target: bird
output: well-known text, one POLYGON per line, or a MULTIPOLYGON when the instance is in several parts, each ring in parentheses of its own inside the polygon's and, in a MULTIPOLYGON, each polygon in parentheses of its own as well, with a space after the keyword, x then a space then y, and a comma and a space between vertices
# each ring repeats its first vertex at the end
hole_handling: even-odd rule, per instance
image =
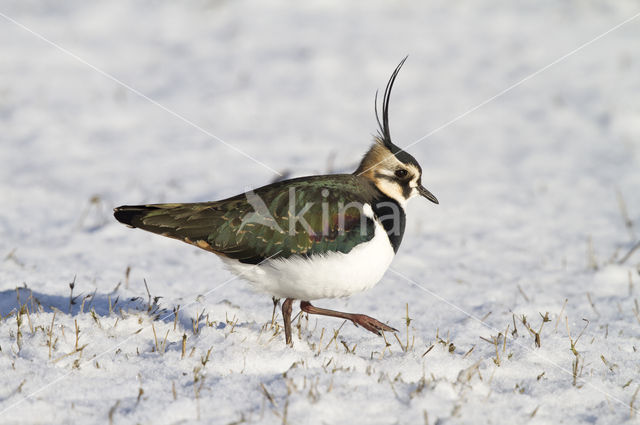
POLYGON ((319 299, 345 297, 371 288, 381 280, 398 250, 404 235, 406 223, 405 209, 409 199, 419 195, 436 204, 439 200, 422 185, 422 168, 414 157, 392 142, 389 126, 389 103, 394 81, 408 57, 404 57, 387 81, 382 101, 382 119, 378 111, 378 94, 376 90, 374 109, 378 128, 372 144, 353 173, 318 175, 282 180, 223 200, 192 203, 170 203, 120 206, 114 209, 115 218, 126 225, 179 240, 217 255, 232 273, 243 278, 260 291, 272 296, 275 310, 278 300, 284 299, 281 306, 286 344, 292 347, 291 322, 293 303, 297 300, 304 313, 342 318, 378 335, 398 330, 369 316, 316 307, 311 302, 319 299))

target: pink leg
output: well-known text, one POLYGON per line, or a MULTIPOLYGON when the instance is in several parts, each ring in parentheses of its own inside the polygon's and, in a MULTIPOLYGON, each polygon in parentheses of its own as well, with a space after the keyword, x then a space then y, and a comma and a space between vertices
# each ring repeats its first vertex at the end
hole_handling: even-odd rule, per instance
POLYGON ((316 307, 307 301, 301 301, 300 306, 301 310, 309 314, 315 314, 346 319, 352 321, 356 326, 360 325, 367 330, 378 335, 382 335, 382 331, 393 332, 397 332, 397 330, 369 316, 361 314, 355 314, 342 312, 316 307))

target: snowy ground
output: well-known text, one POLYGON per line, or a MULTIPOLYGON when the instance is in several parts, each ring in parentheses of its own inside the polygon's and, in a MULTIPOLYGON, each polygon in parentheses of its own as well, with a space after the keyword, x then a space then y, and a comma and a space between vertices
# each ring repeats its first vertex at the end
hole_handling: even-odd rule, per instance
POLYGON ((292 3, 202 0, 186 4, 168 1, 108 2, 1 0, 0 14, 0 423, 319 423, 581 423, 604 424, 637 423, 640 409, 640 251, 618 264, 640 236, 640 18, 630 21, 446 127, 441 126, 640 12, 638 1, 341 2, 292 3), (273 180, 276 171, 293 175, 352 170, 374 133, 373 96, 405 53, 411 55, 397 81, 392 103, 391 130, 401 147, 439 130, 409 149, 425 169, 424 184, 441 200, 439 207, 419 199, 409 205, 407 234, 391 269, 375 289, 349 299, 318 302, 320 306, 370 314, 401 330, 385 339, 330 318, 300 319, 293 350, 285 347, 279 327, 271 324, 272 301, 225 271, 217 258, 190 246, 122 226, 110 217, 117 204, 220 199, 273 180))

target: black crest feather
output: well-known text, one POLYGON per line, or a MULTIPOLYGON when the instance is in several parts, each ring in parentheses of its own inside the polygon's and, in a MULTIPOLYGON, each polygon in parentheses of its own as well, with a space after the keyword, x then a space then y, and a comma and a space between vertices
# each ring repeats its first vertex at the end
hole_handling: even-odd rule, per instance
POLYGON ((386 86, 383 97, 382 106, 382 122, 380 121, 380 117, 378 112, 377 103, 378 92, 376 90, 375 103, 375 113, 379 128, 378 132, 381 140, 386 147, 392 151, 397 150, 397 147, 392 143, 390 134, 389 123, 389 105, 391 92, 396 78, 400 70, 408 57, 409 56, 405 56, 394 70, 386 86))

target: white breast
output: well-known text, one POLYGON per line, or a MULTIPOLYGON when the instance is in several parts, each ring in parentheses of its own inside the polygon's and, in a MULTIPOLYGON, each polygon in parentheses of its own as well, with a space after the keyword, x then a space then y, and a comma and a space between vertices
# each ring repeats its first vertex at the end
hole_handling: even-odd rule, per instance
POLYGON ((309 258, 299 257, 292 257, 285 259, 268 260, 257 266, 242 263, 222 257, 231 271, 252 283, 258 289, 279 298, 289 298, 308 301, 324 298, 344 297, 371 288, 380 280, 392 261, 394 253, 385 230, 376 219, 374 236, 370 241, 357 245, 347 254, 336 252, 313 256, 309 258))

